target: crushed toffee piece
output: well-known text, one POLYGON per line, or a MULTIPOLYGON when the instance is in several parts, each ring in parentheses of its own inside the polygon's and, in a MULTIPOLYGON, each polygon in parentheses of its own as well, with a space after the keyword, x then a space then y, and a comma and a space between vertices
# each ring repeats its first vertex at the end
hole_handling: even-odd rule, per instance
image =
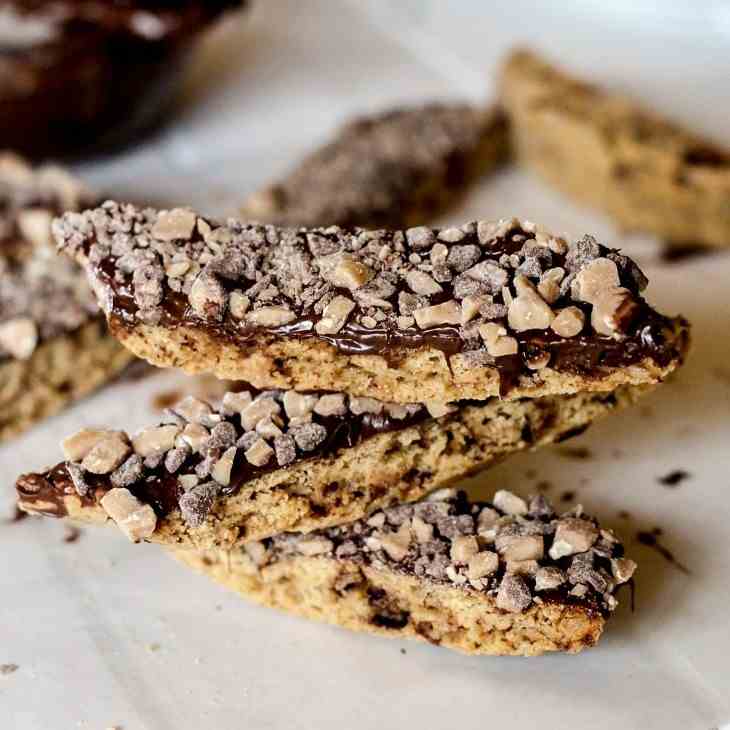
POLYGON ((183 325, 203 329, 242 347, 273 338, 319 339, 347 354, 381 354, 389 357, 427 346, 450 356, 462 352, 473 365, 497 368, 505 395, 520 377, 547 367, 559 372, 594 376, 648 359, 663 367, 682 354, 686 323, 660 316, 640 297, 647 280, 633 261, 587 236, 570 245, 533 224, 515 219, 472 222, 454 228, 369 231, 357 228, 287 229, 230 220, 226 226, 197 216, 188 210, 157 211, 109 202, 98 209, 64 216, 53 224, 59 247, 85 264, 99 301, 113 328, 132 329, 141 324, 173 328, 183 325))
POLYGON ((624 557, 624 547, 612 531, 600 528, 596 520, 583 514, 580 507, 559 516, 542 496, 531 499, 524 513, 505 512, 496 505, 498 501, 514 506, 527 503, 515 495, 501 491, 499 500, 489 503, 470 503, 464 492, 444 489, 417 503, 397 506, 377 512, 367 519, 302 535, 293 533, 279 535, 242 547, 259 569, 282 560, 303 556, 354 562, 436 583, 487 594, 495 599, 497 606, 508 612, 520 613, 534 603, 550 601, 580 605, 607 616, 616 606, 615 591, 632 577, 637 564, 624 557))

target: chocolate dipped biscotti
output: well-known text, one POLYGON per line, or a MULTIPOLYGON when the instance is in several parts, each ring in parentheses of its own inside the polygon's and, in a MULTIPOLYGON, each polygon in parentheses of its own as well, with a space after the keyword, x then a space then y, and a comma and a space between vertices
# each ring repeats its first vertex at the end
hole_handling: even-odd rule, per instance
POLYGON ((222 225, 183 209, 162 212, 109 202, 97 210, 67 214, 53 225, 60 248, 84 266, 113 333, 131 352, 161 367, 178 367, 190 373, 209 373, 223 379, 242 380, 261 388, 340 391, 397 403, 536 397, 584 392, 609 392, 623 385, 650 385, 661 381, 681 363, 687 343, 687 323, 660 315, 641 297, 648 280, 631 259, 587 236, 570 245, 533 224, 512 219, 440 229, 420 227, 405 230, 289 229, 232 221, 222 225))
POLYGON ((87 394, 114 377, 134 358, 111 337, 84 274, 75 263, 56 255, 51 236, 51 221, 60 211, 77 209, 95 203, 95 197, 65 171, 53 166, 33 168, 11 153, 0 153, 0 440, 16 435, 34 423, 59 411, 69 403, 87 394))
POLYGON ((241 218, 285 226, 310 227, 336 225, 345 227, 392 228, 407 227, 435 218, 477 178, 501 165, 508 155, 508 131, 504 115, 495 108, 484 109, 466 104, 431 103, 422 106, 399 108, 355 119, 344 126, 333 139, 307 157, 284 179, 251 196, 241 210, 241 218))
POLYGON ((517 51, 508 58, 501 72, 501 99, 509 115, 515 153, 519 159, 560 189, 612 216, 622 228, 656 234, 672 245, 730 246, 730 151, 667 120, 620 95, 606 91, 567 75, 530 51, 517 51))
POLYGON ((365 520, 304 535, 284 534, 231 551, 175 551, 175 558, 255 602, 308 618, 387 637, 418 639, 469 654, 484 654, 532 656, 552 651, 576 652, 596 644, 616 603, 616 589, 631 579, 637 565, 625 556, 619 539, 579 508, 559 516, 541 495, 528 501, 506 491, 496 492, 492 503, 470 503, 463 494, 447 490, 424 502, 385 509, 365 520))
POLYGON ((634 401, 641 389, 624 386, 612 392, 503 401, 497 399, 449 404, 395 404, 342 394, 244 389, 226 394, 217 408, 190 396, 164 414, 161 423, 131 435, 112 429, 85 429, 63 440, 64 461, 44 472, 24 475, 17 482, 18 506, 31 513, 101 524, 112 521, 133 541, 145 540, 189 548, 227 548, 287 531, 306 532, 363 518, 377 509, 417 499, 518 451, 562 440, 585 430, 596 418, 634 401))
POLYGON ((127 143, 159 122, 168 111, 179 90, 190 52, 197 37, 226 11, 243 6, 243 0, 3 0, 0 9, 0 143, 35 159, 90 153, 127 143))

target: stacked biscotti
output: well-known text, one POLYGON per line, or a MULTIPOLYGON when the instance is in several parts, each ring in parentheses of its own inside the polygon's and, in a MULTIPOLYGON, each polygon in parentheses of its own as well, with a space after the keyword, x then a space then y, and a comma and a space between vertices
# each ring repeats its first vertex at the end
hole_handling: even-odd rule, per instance
POLYGON ((356 629, 421 638, 472 653, 535 654, 550 650, 575 651, 595 643, 616 603, 615 592, 634 572, 617 537, 577 509, 559 516, 546 501, 497 492, 491 503, 475 503, 448 488, 455 481, 515 452, 579 434, 599 416, 632 402, 680 366, 687 344, 687 323, 658 314, 641 295, 648 281, 633 261, 587 236, 571 244, 528 222, 512 219, 437 229, 288 228, 230 220, 224 224, 184 209, 160 211, 109 202, 96 209, 64 215, 53 224, 57 243, 84 268, 113 335, 129 350, 157 365, 240 381, 218 404, 189 398, 165 412, 160 422, 131 435, 116 427, 82 430, 63 441, 64 460, 51 469, 18 479, 19 505, 28 512, 115 524, 133 540, 163 543, 183 561, 259 602, 356 629))

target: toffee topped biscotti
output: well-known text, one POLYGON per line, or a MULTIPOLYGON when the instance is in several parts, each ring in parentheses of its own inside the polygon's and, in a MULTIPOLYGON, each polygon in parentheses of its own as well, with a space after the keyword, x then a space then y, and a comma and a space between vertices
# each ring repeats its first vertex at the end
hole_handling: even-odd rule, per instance
POLYGON ((405 227, 434 219, 480 175, 494 169, 506 159, 508 146, 507 122, 503 114, 495 108, 486 109, 465 104, 430 103, 422 106, 398 108, 356 119, 346 124, 333 139, 307 157, 284 179, 251 196, 240 211, 243 218, 284 226, 322 226, 405 227))
POLYGON ((51 233, 51 222, 62 210, 75 210, 94 203, 96 198, 77 180, 60 168, 49 166, 34 169, 13 154, 4 153, 0 155, 0 264, 2 275, 0 279, 0 359, 15 357, 27 360, 40 342, 76 329, 91 318, 100 316, 99 309, 82 271, 76 264, 55 254, 51 233))
POLYGON ((617 606, 616 590, 631 579, 637 564, 625 557, 621 540, 578 507, 559 516, 543 495, 527 500, 506 491, 498 491, 490 503, 470 502, 463 493, 445 490, 425 501, 375 512, 369 519, 304 535, 287 534, 248 544, 232 553, 177 551, 178 559, 258 603, 348 628, 397 638, 416 638, 471 654, 537 655, 549 651, 576 652, 597 643, 608 617, 617 606))
POLYGON ((648 281, 632 260, 586 236, 572 245, 531 223, 510 219, 493 223, 481 221, 443 229, 420 227, 405 230, 323 229, 290 229, 233 221, 221 225, 187 210, 157 211, 109 202, 98 209, 57 219, 53 228, 60 248, 84 266, 114 334, 133 352, 156 365, 247 381, 261 388, 333 389, 394 402, 480 400, 496 395, 509 398, 612 389, 622 384, 651 384, 660 381, 681 362, 687 341, 687 323, 655 313, 640 294, 648 281))
POLYGON ((61 211, 78 209, 95 203, 97 199, 83 184, 61 168, 49 165, 34 168, 12 153, 0 153, 0 440, 18 434, 33 423, 56 412, 71 401, 86 394, 114 376, 134 358, 107 333, 103 317, 83 272, 77 264, 56 254, 51 235, 51 222, 61 211))
POLYGON ((217 408, 190 396, 165 413, 160 423, 130 435, 110 428, 81 430, 62 441, 65 460, 54 468, 21 477, 17 483, 19 506, 30 513, 102 523, 112 520, 134 541, 146 540, 185 547, 224 548, 291 530, 308 531, 361 518, 376 509, 416 499, 518 451, 562 440, 585 430, 596 418, 634 401, 641 394, 638 388, 620 388, 611 393, 585 393, 571 396, 455 404, 396 404, 331 392, 258 391, 243 388, 226 394, 217 408))

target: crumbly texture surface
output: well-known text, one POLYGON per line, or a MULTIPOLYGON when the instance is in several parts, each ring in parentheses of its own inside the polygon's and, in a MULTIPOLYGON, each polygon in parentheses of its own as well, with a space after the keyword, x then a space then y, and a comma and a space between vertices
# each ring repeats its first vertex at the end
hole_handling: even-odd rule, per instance
MULTIPOLYGON (((515 401, 494 400, 480 405, 464 405, 441 417, 412 422, 372 436, 352 446, 307 455, 297 448, 291 462, 279 467, 281 456, 279 437, 261 438, 257 449, 252 447, 258 440, 255 429, 237 441, 243 445, 234 449, 234 481, 221 485, 217 461, 228 459, 231 454, 213 444, 185 457, 172 476, 168 473, 169 451, 125 480, 125 463, 140 459, 133 449, 146 453, 143 439, 158 439, 162 432, 149 430, 133 437, 115 473, 95 477, 87 468, 101 471, 98 461, 93 465, 84 457, 43 474, 27 475, 18 481, 19 505, 27 511, 88 522, 107 522, 110 516, 104 506, 104 498, 114 486, 129 489, 137 501, 133 511, 150 504, 158 511, 150 516, 148 532, 135 538, 194 548, 230 547, 287 531, 304 532, 356 520, 380 508, 418 499, 430 492, 496 462, 514 452, 562 440, 585 430, 596 418, 632 402, 643 392, 639 389, 626 388, 607 395, 593 394, 515 401), (268 450, 269 466, 251 470, 248 459, 268 450), (161 502, 160 474, 172 498, 161 502), (195 478, 202 460, 209 475, 195 478), (236 473, 246 480, 237 484, 236 473), (69 466, 76 471, 72 481, 69 466)), ((329 420, 326 426, 331 432, 340 428, 329 420)), ((193 434, 188 428, 180 442, 193 434)), ((107 469, 117 468, 115 461, 107 469)))
POLYGON ((557 650, 574 652, 597 643, 606 618, 616 606, 615 589, 632 578, 637 564, 625 557, 623 547, 614 533, 603 528, 579 508, 559 516, 542 495, 525 500, 507 491, 497 491, 491 503, 470 503, 464 494, 444 489, 424 502, 384 509, 361 521, 308 534, 284 534, 231 551, 175 551, 179 560, 259 603, 354 629, 398 637, 419 638, 468 653, 534 655, 557 650))
POLYGON ((108 332, 103 319, 97 318, 72 332, 53 338, 39 345, 28 360, 5 359, 0 361, 0 441, 16 436, 35 424, 59 412, 72 403, 84 397, 117 377, 134 358, 129 351, 122 347, 108 332))
POLYGON ((51 235, 51 221, 60 211, 77 209, 94 202, 95 198, 82 184, 63 170, 52 165, 33 168, 20 158, 10 153, 0 153, 0 440, 16 435, 34 423, 59 411, 69 403, 87 394, 113 377, 133 358, 109 334, 83 271, 71 261, 56 254, 51 235))
POLYGON ((136 354, 160 365, 250 382, 259 387, 328 388, 394 402, 488 398, 498 394, 509 398, 612 389, 619 385, 656 383, 680 363, 686 344, 686 323, 658 315, 640 296, 648 282, 634 261, 586 236, 572 245, 526 221, 473 222, 447 229, 413 228, 405 230, 323 229, 289 229, 230 221, 225 226, 202 218, 188 210, 157 211, 109 202, 97 210, 65 215, 53 228, 60 247, 84 265, 114 334, 136 354))
POLYGON ((501 74, 501 99, 510 116, 513 143, 517 157, 553 184, 580 200, 608 213, 625 229, 649 232, 677 245, 730 246, 730 151, 643 108, 635 102, 572 77, 530 52, 518 51, 507 60, 501 74))
POLYGON ((250 196, 241 210, 242 218, 285 226, 319 226, 408 227, 434 218, 459 196, 471 181, 495 168, 506 159, 508 147, 507 123, 502 113, 495 109, 484 109, 463 104, 433 104, 417 107, 399 108, 353 120, 338 131, 333 139, 307 157, 281 181, 250 196))
POLYGON ((461 590, 438 585, 425 586, 416 578, 396 575, 344 561, 335 562, 316 557, 291 558, 257 572, 241 554, 179 550, 173 553, 177 560, 253 602, 308 619, 330 623, 350 630, 398 639, 414 639, 468 654, 534 656, 554 651, 576 653, 597 643, 605 627, 605 620, 601 615, 589 613, 579 607, 549 604, 535 605, 527 612, 515 615, 499 611, 491 598, 473 595, 461 590), (385 616, 380 606, 384 604, 389 607, 385 616), (349 581, 353 582, 347 589, 340 588, 349 581), (392 612, 398 615, 394 622, 391 617, 392 612))

